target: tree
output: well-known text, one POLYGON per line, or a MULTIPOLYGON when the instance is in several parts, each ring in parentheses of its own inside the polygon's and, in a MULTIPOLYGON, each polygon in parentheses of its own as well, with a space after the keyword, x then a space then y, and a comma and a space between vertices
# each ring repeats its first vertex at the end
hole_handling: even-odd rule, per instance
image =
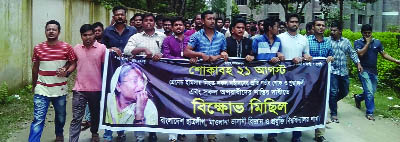
POLYGON ((250 1, 255 1, 255 4, 279 4, 283 7, 285 14, 286 17, 290 11, 292 13, 296 13, 300 15, 301 15, 306 4, 310 2, 312 0, 252 0, 250 1))
POLYGON ((226 12, 226 0, 212 0, 211 3, 211 10, 215 12, 219 17, 226 16, 225 14, 226 12))
POLYGON ((231 15, 233 17, 234 17, 240 14, 240 11, 235 1, 232 1, 232 6, 231 10, 232 8, 231 15))

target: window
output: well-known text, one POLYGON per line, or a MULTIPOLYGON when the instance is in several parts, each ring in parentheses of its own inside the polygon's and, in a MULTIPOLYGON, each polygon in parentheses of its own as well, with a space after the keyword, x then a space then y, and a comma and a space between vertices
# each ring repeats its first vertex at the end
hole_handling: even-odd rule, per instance
POLYGON ((358 24, 362 24, 361 25, 363 24, 364 15, 358 15, 358 24))
POLYGON ((314 12, 314 16, 313 19, 317 19, 318 18, 323 19, 323 14, 320 12, 316 12, 315 14, 314 12))
POLYGON ((279 19, 279 13, 268 13, 268 18, 274 18, 279 19))
POLYGON ((374 20, 373 19, 374 16, 372 14, 369 19, 369 24, 372 25, 373 25, 374 20))
POLYGON ((247 5, 247 0, 236 0, 236 4, 239 5, 247 5))

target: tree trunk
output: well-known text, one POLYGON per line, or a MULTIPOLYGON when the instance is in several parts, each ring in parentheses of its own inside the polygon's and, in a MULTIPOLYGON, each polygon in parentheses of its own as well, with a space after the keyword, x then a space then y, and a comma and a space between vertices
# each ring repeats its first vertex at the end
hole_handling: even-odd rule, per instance
POLYGON ((181 14, 184 18, 185 15, 186 7, 186 0, 181 0, 182 4, 181 2, 182 6, 181 9, 179 13, 180 16, 181 14))
POLYGON ((340 11, 339 12, 339 23, 342 27, 343 29, 343 0, 339 0, 340 11))

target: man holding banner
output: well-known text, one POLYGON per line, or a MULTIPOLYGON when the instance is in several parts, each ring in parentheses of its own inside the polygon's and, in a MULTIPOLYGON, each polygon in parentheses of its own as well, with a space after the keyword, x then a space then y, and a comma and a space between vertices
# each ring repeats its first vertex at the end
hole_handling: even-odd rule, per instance
MULTIPOLYGON (((226 40, 223 34, 215 30, 215 14, 211 11, 206 11, 201 14, 202 21, 204 24, 204 28, 192 35, 188 44, 184 52, 184 56, 189 57, 191 63, 196 63, 199 57, 206 61, 213 62, 223 57, 226 61, 228 57, 226 50, 226 40)), ((208 142, 215 142, 216 138, 214 134, 210 134, 206 136, 208 137, 208 142)), ((197 136, 197 142, 202 142, 204 138, 203 139, 203 135, 199 134, 197 136)))

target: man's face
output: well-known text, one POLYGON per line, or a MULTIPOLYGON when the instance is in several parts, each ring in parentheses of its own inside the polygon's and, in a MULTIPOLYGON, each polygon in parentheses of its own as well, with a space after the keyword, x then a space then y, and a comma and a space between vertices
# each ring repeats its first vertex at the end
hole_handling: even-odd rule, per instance
POLYGON ((191 30, 191 24, 190 23, 186 23, 185 25, 185 29, 189 30, 190 28, 191 30))
POLYGON ((205 19, 203 19, 204 26, 205 28, 214 29, 215 27, 215 18, 214 14, 207 14, 206 16, 205 14, 205 19))
POLYGON ((140 74, 140 71, 136 69, 131 69, 127 74, 118 84, 116 89, 119 91, 123 98, 132 101, 136 101, 138 93, 144 93, 145 89, 145 82, 143 78, 140 74))
POLYGON ((362 34, 363 38, 368 38, 372 36, 372 31, 363 31, 362 34))
POLYGON ((46 26, 45 33, 47 40, 57 40, 59 35, 59 27, 55 24, 49 24, 46 26))
POLYGON ((223 22, 222 20, 217 20, 217 24, 218 28, 222 28, 224 23, 223 22))
POLYGON ((341 35, 341 31, 336 27, 331 27, 330 30, 331 31, 330 35, 335 38, 337 38, 341 35))
POLYGON ((247 24, 246 25, 245 30, 248 31, 250 31, 250 27, 251 27, 249 23, 247 24))
POLYGON ((325 30, 326 26, 325 28, 325 22, 323 21, 315 21, 313 28, 314 32, 314 34, 323 34, 325 30))
POLYGON ((202 26, 202 22, 201 15, 196 15, 195 22, 194 21, 195 25, 196 26, 200 26, 198 27, 202 26))
POLYGON ((92 30, 88 30, 90 31, 86 31, 85 33, 81 34, 81 38, 83 43, 86 47, 91 47, 93 44, 95 40, 95 35, 92 30))
POLYGON ((143 20, 141 16, 136 16, 134 19, 134 26, 139 28, 142 27, 142 20, 143 20))
POLYGON ((225 22, 224 26, 227 27, 231 26, 230 25, 230 21, 228 20, 226 21, 225 22))
POLYGON ((271 27, 269 27, 269 31, 274 35, 277 35, 279 32, 279 23, 278 22, 274 22, 276 23, 271 27))
POLYGON ((292 17, 288 20, 290 21, 287 21, 287 30, 291 32, 296 32, 299 26, 299 22, 298 18, 294 17, 292 17))
POLYGON ((115 22, 115 24, 125 24, 126 22, 126 15, 125 10, 121 9, 116 11, 115 10, 113 17, 113 18, 115 22))
POLYGON ((243 37, 245 29, 245 27, 244 23, 238 23, 232 28, 232 32, 234 36, 235 35, 239 37, 243 37))
POLYGON ((154 18, 151 16, 146 16, 148 17, 144 17, 142 27, 144 30, 149 30, 154 29, 155 21, 154 23, 154 18))
POLYGON ((96 26, 98 27, 94 28, 94 32, 95 38, 100 39, 102 36, 103 30, 100 26, 96 26))
POLYGON ((279 25, 279 33, 283 33, 286 32, 286 29, 284 25, 279 25))
POLYGON ((163 24, 163 28, 165 32, 170 32, 172 27, 171 21, 165 21, 163 24))
POLYGON ((162 20, 158 20, 156 23, 158 27, 162 27, 163 25, 163 21, 162 20))
POLYGON ((264 25, 263 27, 264 22, 260 22, 259 26, 257 27, 259 27, 259 31, 262 32, 264 32, 264 25))
POLYGON ((172 30, 176 36, 177 35, 183 34, 184 30, 184 26, 182 21, 177 21, 173 24, 172 29, 172 30))

